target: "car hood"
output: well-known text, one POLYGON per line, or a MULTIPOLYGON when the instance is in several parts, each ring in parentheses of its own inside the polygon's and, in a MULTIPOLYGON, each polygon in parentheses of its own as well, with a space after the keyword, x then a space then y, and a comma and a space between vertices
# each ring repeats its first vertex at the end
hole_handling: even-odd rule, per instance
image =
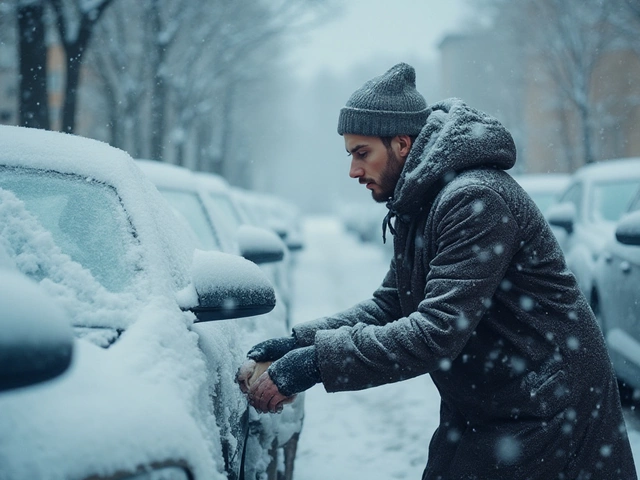
POLYGON ((206 368, 203 356, 197 346, 198 336, 188 329, 191 319, 168 301, 159 298, 150 303, 136 322, 122 334, 121 339, 108 349, 103 349, 83 340, 76 340, 74 358, 71 368, 59 378, 39 385, 0 394, 0 463, 7 478, 25 478, 82 479, 94 474, 109 475, 119 471, 134 471, 139 467, 157 462, 182 461, 190 465, 196 478, 223 478, 220 451, 219 431, 209 405, 206 368))

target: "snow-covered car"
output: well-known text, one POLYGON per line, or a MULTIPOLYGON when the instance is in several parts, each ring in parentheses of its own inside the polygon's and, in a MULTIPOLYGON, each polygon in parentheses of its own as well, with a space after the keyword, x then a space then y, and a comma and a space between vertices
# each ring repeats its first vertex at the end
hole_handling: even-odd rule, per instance
POLYGON ((232 188, 231 194, 235 201, 237 206, 244 216, 246 221, 252 224, 271 229, 279 235, 292 253, 298 252, 304 248, 304 239, 302 231, 301 214, 297 207, 291 203, 275 195, 238 188, 232 188))
POLYGON ((356 236, 360 241, 371 243, 382 244, 382 222, 388 212, 385 204, 368 201, 365 203, 350 203, 341 205, 338 211, 338 215, 346 231, 356 236))
POLYGON ((640 399, 640 190, 629 209, 616 226, 615 237, 607 242, 597 262, 594 275, 594 289, 592 297, 592 306, 604 333, 618 379, 632 388, 622 388, 623 397, 636 392, 635 399, 640 399))
MULTIPOLYGON (((223 179, 211 174, 197 174, 184 167, 151 160, 136 160, 137 164, 179 215, 184 218, 194 232, 200 248, 217 250, 240 255, 258 264, 275 288, 276 305, 272 311, 258 319, 249 317, 236 321, 241 329, 240 344, 245 353, 257 343, 266 339, 290 334, 289 323, 289 303, 285 300, 280 279, 281 272, 286 268, 287 248, 281 239, 273 232, 267 229, 243 224, 237 219, 229 219, 228 215, 234 213, 234 206, 229 203, 229 186, 223 179)), ((304 412, 304 394, 297 396, 294 402, 285 406, 280 415, 261 415, 251 407, 248 446, 252 461, 245 464, 247 478, 254 478, 266 470, 268 479, 277 479, 279 469, 283 479, 292 479, 297 443, 302 429, 304 412)))
POLYGON ((570 174, 560 173, 540 173, 536 174, 517 174, 513 175, 514 179, 522 186, 543 213, 554 203, 559 195, 568 185, 571 177, 570 174))
POLYGON ((581 167, 572 176, 570 183, 560 195, 557 202, 546 210, 545 215, 553 230, 565 255, 568 266, 576 276, 579 286, 589 300, 593 292, 593 270, 606 242, 614 237, 615 224, 626 210, 640 186, 640 158, 629 158, 603 161, 581 167))
POLYGON ((259 464, 244 447, 247 442, 249 408, 234 379, 244 357, 237 317, 249 315, 255 320, 275 307, 275 294, 268 279, 255 264, 235 255, 198 250, 159 192, 126 153, 97 141, 60 133, 0 125, 0 249, 5 251, 4 261, 39 284, 68 315, 74 331, 73 358, 70 369, 52 381, 0 393, 0 479, 233 479, 240 478, 242 461, 259 464))
MULTIPOLYGON (((0 333, 0 392, 31 385, 53 379, 67 370, 71 362, 73 346, 73 337, 70 323, 63 311, 47 293, 36 283, 14 269, 10 269, 11 263, 0 262, 0 333)), ((6 259, 10 260, 7 254, 6 259)))

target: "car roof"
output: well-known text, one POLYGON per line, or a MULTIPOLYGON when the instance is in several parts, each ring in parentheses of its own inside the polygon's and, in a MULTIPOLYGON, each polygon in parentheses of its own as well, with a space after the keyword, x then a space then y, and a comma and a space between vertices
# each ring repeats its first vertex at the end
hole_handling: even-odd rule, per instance
POLYGON ((570 174, 566 173, 538 173, 534 174, 512 174, 513 178, 527 191, 546 192, 557 192, 562 190, 570 182, 570 174))
POLYGON ((136 159, 136 162, 148 178, 158 187, 163 187, 191 191, 195 191, 197 182, 192 171, 184 167, 154 160, 142 159, 136 159))
POLYGON ((62 173, 71 173, 89 177, 95 180, 118 187, 129 178, 132 173, 139 177, 129 155, 124 151, 111 146, 103 142, 75 135, 32 128, 0 125, 0 161, 3 165, 27 167, 48 170, 52 170, 62 173))
POLYGON ((230 189, 230 185, 222 176, 215 174, 207 172, 195 172, 198 181, 203 188, 209 192, 214 192, 229 193, 230 189))
POLYGON ((582 166, 574 174, 576 178, 583 179, 588 181, 599 180, 604 180, 624 178, 640 178, 640 157, 632 157, 628 158, 605 160, 582 166))

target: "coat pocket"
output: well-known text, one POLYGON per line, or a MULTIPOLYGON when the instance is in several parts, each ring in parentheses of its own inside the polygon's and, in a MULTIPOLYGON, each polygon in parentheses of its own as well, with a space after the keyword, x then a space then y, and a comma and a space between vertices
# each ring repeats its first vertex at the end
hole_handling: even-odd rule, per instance
POLYGON ((563 370, 559 370, 550 375, 528 375, 529 382, 525 382, 525 388, 527 388, 529 393, 529 413, 535 416, 547 417, 556 414, 564 409, 568 401, 569 391, 566 372, 563 370))

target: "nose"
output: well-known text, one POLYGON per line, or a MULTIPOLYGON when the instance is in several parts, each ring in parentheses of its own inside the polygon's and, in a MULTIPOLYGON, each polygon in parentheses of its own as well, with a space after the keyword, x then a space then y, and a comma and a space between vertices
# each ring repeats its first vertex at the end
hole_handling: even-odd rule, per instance
POLYGON ((354 159, 351 163, 349 172, 349 176, 352 178, 359 178, 364 176, 364 169, 358 165, 354 159))

